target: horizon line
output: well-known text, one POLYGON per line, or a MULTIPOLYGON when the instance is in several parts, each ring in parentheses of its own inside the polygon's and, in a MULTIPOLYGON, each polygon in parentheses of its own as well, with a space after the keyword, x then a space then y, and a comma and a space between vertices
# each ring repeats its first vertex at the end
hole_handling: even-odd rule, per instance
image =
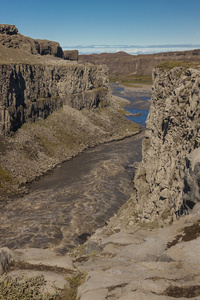
POLYGON ((94 49, 99 48, 126 48, 139 48, 144 49, 149 48, 153 49, 154 48, 189 48, 200 47, 200 44, 171 44, 153 45, 126 45, 128 44, 122 45, 115 45, 99 44, 93 45, 82 45, 78 44, 80 45, 62 46, 62 48, 82 48, 80 49, 90 48, 94 49))

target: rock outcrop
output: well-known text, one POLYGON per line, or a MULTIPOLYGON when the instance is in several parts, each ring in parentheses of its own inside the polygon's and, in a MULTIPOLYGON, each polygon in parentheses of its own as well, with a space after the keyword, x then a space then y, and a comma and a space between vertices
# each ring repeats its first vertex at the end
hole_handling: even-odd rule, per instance
MULTIPOLYGON (((136 203, 136 210, 139 218, 146 222, 152 222, 156 220, 161 223, 164 219, 169 223, 177 216, 188 211, 192 208, 199 198, 193 196, 197 192, 188 193, 191 182, 191 176, 195 178, 196 182, 195 187, 199 189, 199 163, 190 165, 188 173, 188 158, 186 158, 189 153, 200 146, 200 139, 199 132, 200 126, 199 122, 200 108, 200 69, 186 65, 170 69, 169 65, 163 64, 154 70, 153 75, 154 82, 153 87, 152 102, 149 115, 146 124, 146 136, 143 142, 143 157, 135 176, 135 187, 137 192, 136 203), (185 175, 190 184, 186 184, 185 175), (188 195, 184 195, 185 191, 188 195), (193 170, 193 175, 190 174, 193 170)), ((196 157, 196 151, 195 154, 190 153, 190 157, 196 157)))
POLYGON ((13 25, 1 24, 0 27, 0 34, 6 34, 10 35, 17 34, 18 32, 18 30, 15 25, 13 25))
POLYGON ((18 32, 18 30, 15 25, 0 24, 0 44, 8 48, 20 49, 21 50, 28 52, 32 53, 30 54, 51 55, 57 57, 63 58, 63 51, 59 43, 47 40, 32 39, 32 38, 24 36, 18 32))
POLYGON ((78 61, 78 50, 69 50, 67 51, 68 50, 64 51, 64 53, 63 57, 65 60, 78 61))

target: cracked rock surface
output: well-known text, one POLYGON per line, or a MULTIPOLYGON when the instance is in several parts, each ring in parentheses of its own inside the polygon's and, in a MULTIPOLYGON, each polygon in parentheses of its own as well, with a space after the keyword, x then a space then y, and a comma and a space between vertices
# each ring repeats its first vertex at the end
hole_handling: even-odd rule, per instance
POLYGON ((127 203, 127 207, 111 220, 107 227, 97 230, 95 234, 89 239, 85 246, 85 251, 81 254, 77 251, 74 255, 74 264, 81 270, 87 273, 86 281, 83 285, 79 287, 78 294, 81 300, 89 300, 96 299, 100 300, 109 299, 146 299, 200 299, 200 288, 199 284, 200 280, 199 258, 200 248, 200 206, 197 204, 192 214, 181 218, 172 225, 154 229, 144 228, 140 225, 131 226, 130 208, 127 203), (89 256, 88 250, 93 243, 93 250, 89 256), (191 237, 190 231, 197 233, 191 237), (122 222, 126 219, 126 224, 122 222), (97 250, 101 247, 102 251, 97 250), (95 243, 97 251, 94 248, 95 243), (122 223, 119 222, 121 218, 122 223))

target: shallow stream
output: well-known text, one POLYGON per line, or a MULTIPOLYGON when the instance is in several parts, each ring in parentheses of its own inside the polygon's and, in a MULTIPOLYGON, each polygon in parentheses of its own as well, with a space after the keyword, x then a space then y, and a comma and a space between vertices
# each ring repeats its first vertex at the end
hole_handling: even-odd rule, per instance
MULTIPOLYGON (((47 248, 52 247, 58 252, 64 254, 72 248, 82 242, 99 226, 103 226, 108 219, 116 213, 121 206, 129 199, 133 188, 132 180, 133 172, 133 163, 141 160, 141 144, 144 134, 143 132, 135 136, 119 141, 104 144, 87 150, 71 160, 60 165, 49 174, 32 183, 28 194, 13 201, 5 203, 1 213, 0 224, 0 233, 1 247, 6 246, 12 249, 33 247, 36 248, 47 248)), ((128 118, 132 118, 143 126, 146 118, 149 106, 149 98, 142 94, 138 95, 133 92, 123 90, 116 85, 111 85, 113 94, 124 97, 131 101, 131 105, 126 109, 131 112, 139 111, 142 115, 128 118)))

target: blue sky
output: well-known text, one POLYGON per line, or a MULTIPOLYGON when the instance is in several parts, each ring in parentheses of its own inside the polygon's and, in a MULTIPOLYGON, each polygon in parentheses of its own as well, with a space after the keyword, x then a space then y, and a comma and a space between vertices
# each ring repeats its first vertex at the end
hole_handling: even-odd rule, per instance
POLYGON ((125 51, 135 54, 140 53, 148 53, 175 50, 185 50, 189 49, 200 48, 200 0, 110 0, 93 1, 89 0, 62 0, 54 1, 48 0, 32 1, 28 0, 6 1, 1 1, 0 19, 2 24, 15 24, 18 28, 21 34, 34 38, 54 40, 59 42, 64 49, 70 49, 74 48, 78 49, 80 53, 91 53, 125 51))

